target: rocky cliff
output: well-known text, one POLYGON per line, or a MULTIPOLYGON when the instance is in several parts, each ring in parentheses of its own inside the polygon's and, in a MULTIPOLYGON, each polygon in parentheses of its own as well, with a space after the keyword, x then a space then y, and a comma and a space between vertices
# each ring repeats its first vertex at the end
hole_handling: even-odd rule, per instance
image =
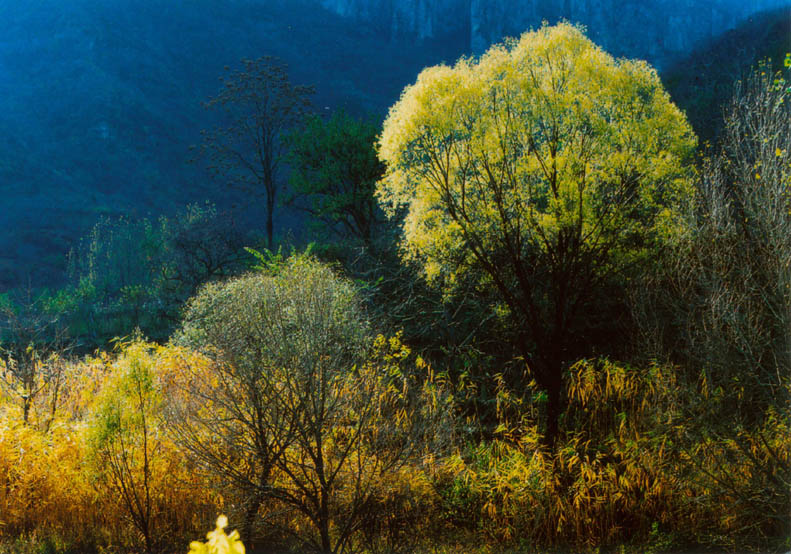
POLYGON ((465 42, 469 40, 470 32, 469 27, 471 20, 471 0, 319 0, 324 7, 341 15, 358 21, 390 37, 416 37, 421 39, 444 38, 448 36, 463 34, 465 42))
POLYGON ((440 39, 460 36, 465 50, 478 53, 505 36, 515 36, 545 20, 551 23, 564 18, 585 25, 591 38, 615 55, 644 58, 661 67, 689 50, 700 41, 710 39, 736 26, 753 14, 765 10, 791 5, 791 0, 320 0, 325 7, 341 15, 358 20, 391 37, 416 37, 422 39, 440 39))

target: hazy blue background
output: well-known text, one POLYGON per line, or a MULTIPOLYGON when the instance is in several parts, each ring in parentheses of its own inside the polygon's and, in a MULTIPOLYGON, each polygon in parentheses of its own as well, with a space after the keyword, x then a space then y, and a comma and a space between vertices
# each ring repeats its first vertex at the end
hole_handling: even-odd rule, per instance
MULTIPOLYGON (((482 51, 491 42, 548 21, 566 18, 587 24, 590 36, 616 55, 646 58, 658 66, 676 98, 702 133, 732 78, 761 55, 782 51, 789 42, 789 12, 776 9, 789 3, 781 0, 730 1, 692 0, 537 0, 533 2, 477 0, 0 0, 0 289, 25 283, 57 283, 63 276, 65 253, 102 215, 171 213, 188 203, 210 199, 225 209, 240 202, 219 183, 210 180, 200 163, 189 163, 190 145, 200 142, 200 130, 212 125, 214 116, 203 109, 200 103, 216 92, 224 66, 234 67, 240 59, 274 54, 289 63, 292 82, 317 86, 314 108, 321 113, 342 107, 355 114, 373 114, 380 118, 424 66, 482 51)), ((287 215, 281 216, 279 232, 299 223, 287 215)), ((256 211, 249 211, 243 220, 255 227, 256 211)))

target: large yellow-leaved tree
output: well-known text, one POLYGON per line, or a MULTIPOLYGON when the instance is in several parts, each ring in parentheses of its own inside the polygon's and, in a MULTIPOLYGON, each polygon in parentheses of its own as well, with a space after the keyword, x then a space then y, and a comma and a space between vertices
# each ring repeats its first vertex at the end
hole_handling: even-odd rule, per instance
POLYGON ((616 60, 592 43, 578 27, 565 23, 523 34, 521 38, 494 46, 478 59, 463 58, 452 67, 442 65, 425 69, 391 109, 382 133, 379 152, 388 169, 378 188, 378 196, 393 217, 402 216, 404 255, 423 264, 427 277, 445 288, 472 277, 497 296, 501 305, 492 307, 510 321, 511 341, 540 387, 547 393, 547 437, 551 443, 557 433, 566 364, 577 357, 590 354, 594 299, 618 291, 627 274, 680 231, 693 194, 688 163, 697 141, 683 113, 672 104, 655 71, 643 61, 616 60))

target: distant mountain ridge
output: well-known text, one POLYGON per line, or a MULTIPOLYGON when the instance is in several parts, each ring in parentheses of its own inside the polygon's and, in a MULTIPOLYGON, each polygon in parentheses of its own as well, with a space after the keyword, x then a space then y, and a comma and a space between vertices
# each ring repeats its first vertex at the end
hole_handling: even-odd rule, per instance
MULTIPOLYGON (((665 60, 683 60, 698 41, 715 35, 760 9, 791 4, 791 0, 653 0, 528 0, 68 0, 0 0, 0 291, 23 284, 57 284, 65 276, 66 253, 103 216, 172 214, 188 203, 211 199, 222 209, 245 203, 219 182, 208 179, 200 164, 189 164, 190 145, 200 141, 200 130, 216 124, 216 117, 202 108, 201 102, 217 92, 224 66, 237 67, 240 60, 273 54, 288 63, 293 82, 316 85, 315 109, 321 114, 342 107, 355 114, 383 115, 405 86, 413 82, 421 68, 480 51, 501 38, 562 17, 588 25, 590 37, 616 56, 643 57, 661 68, 665 60)), ((276 221, 277 230, 285 234, 291 227, 289 221, 276 221)), ((697 85, 685 87, 697 98, 697 85)))
POLYGON ((413 36, 422 39, 440 39, 447 36, 464 35, 465 50, 480 54, 491 44, 507 36, 517 36, 526 29, 539 26, 544 19, 551 23, 564 19, 587 26, 590 38, 615 55, 646 59, 659 68, 677 59, 702 41, 709 40, 737 26, 754 13, 791 5, 791 0, 533 0, 524 1, 504 0, 320 0, 324 6, 340 15, 374 27, 392 37, 413 36))

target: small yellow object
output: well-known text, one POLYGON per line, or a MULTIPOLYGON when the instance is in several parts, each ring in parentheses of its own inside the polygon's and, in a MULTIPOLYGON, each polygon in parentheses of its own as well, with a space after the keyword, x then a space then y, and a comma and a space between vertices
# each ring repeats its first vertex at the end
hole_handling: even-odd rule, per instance
POLYGON ((188 554, 245 554, 245 548, 240 539, 238 531, 233 531, 230 535, 226 535, 225 530, 228 524, 228 518, 224 515, 220 515, 217 520, 215 530, 207 534, 207 542, 193 541, 190 545, 190 550, 188 554))
POLYGON ((781 157, 783 155, 783 151, 778 147, 775 152, 775 153, 777 157, 781 157))

